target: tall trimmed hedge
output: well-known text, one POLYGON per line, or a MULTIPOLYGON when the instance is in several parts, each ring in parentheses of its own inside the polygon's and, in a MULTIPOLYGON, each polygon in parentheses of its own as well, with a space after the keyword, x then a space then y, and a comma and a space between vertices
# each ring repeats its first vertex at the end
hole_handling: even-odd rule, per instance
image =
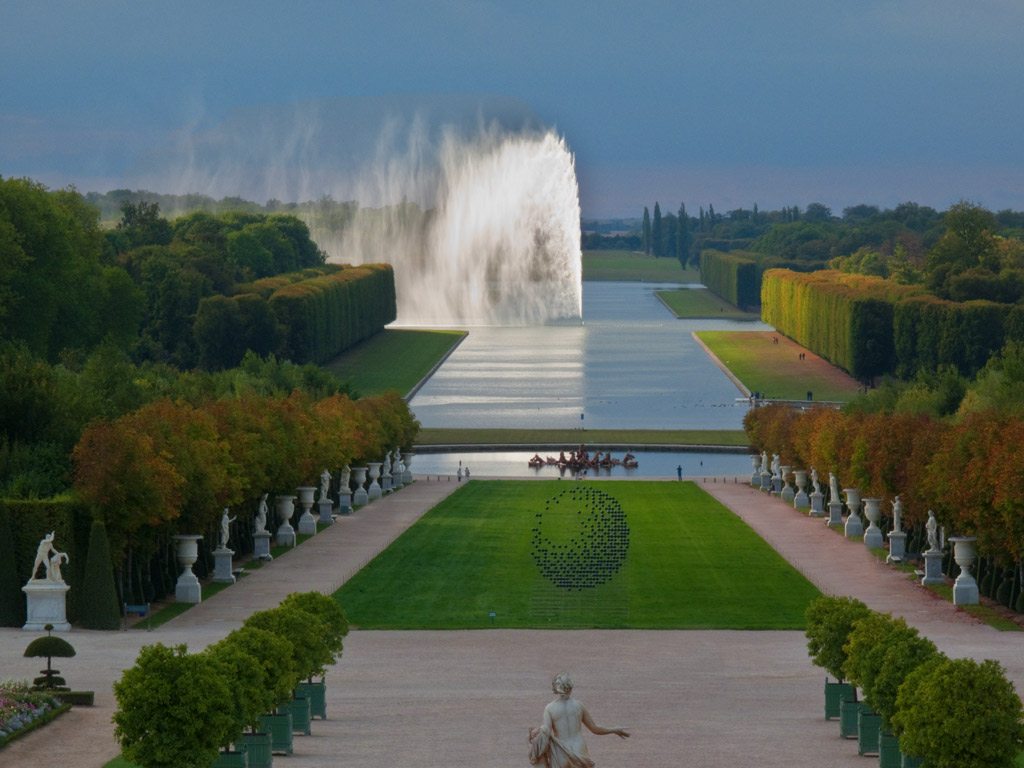
POLYGON ((768 270, 762 278, 762 320, 861 380, 894 371, 896 361, 894 345, 894 304, 899 299, 919 293, 922 289, 915 286, 903 286, 875 277, 824 270, 808 273, 798 273, 788 270, 768 270))
POLYGON ((896 373, 905 378, 913 376, 920 369, 935 370, 943 366, 953 366, 963 375, 972 376, 984 366, 991 356, 1003 347, 1013 322, 1019 313, 1015 306, 980 300, 960 303, 943 300, 932 296, 912 296, 896 304, 894 322, 894 341, 897 359, 896 373))
POLYGON ((760 279, 755 255, 744 252, 725 252, 710 249, 701 251, 700 262, 700 272, 701 282, 712 292, 741 309, 745 310, 760 305, 760 279))

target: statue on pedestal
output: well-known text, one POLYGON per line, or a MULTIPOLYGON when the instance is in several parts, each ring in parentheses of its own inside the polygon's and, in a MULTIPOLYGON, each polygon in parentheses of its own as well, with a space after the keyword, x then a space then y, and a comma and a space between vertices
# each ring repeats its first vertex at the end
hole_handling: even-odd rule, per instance
POLYGON ((830 472, 829 474, 830 480, 830 493, 832 501, 841 501, 840 491, 838 481, 834 473, 830 472))
POLYGON ((254 522, 254 533, 265 531, 266 527, 268 508, 267 501, 268 493, 264 493, 259 503, 254 522))
POLYGON ((812 466, 811 473, 811 479, 813 488, 815 493, 820 494, 820 485, 818 475, 816 469, 812 466))
POLYGON ((929 518, 926 524, 927 538, 929 546, 929 551, 940 551, 941 548, 939 544, 938 533, 938 524, 933 511, 929 510, 928 514, 929 518))
POLYGON ((560 674, 552 681, 552 688, 557 697, 544 708, 542 727, 529 729, 529 740, 530 744, 529 761, 532 765, 548 768, 588 768, 594 765, 588 754, 587 747, 583 737, 583 725, 595 735, 614 734, 626 739, 631 735, 624 728, 603 728, 596 724, 584 705, 571 697, 573 682, 567 674, 560 674))
POLYGON ((222 515, 221 522, 220 549, 228 549, 229 531, 230 523, 236 520, 238 516, 229 518, 229 510, 225 508, 222 515))
POLYGON ((898 494, 892 503, 893 521, 893 532, 897 533, 902 532, 901 529, 902 504, 898 494))
POLYGON ((58 552, 55 548, 53 543, 56 531, 46 535, 39 544, 29 581, 49 581, 64 584, 60 569, 62 563, 68 563, 68 557, 66 553, 58 552), (40 565, 44 566, 44 578, 40 580, 37 576, 40 565))
POLYGON ((320 500, 323 501, 328 499, 329 487, 332 476, 326 467, 320 475, 320 500))

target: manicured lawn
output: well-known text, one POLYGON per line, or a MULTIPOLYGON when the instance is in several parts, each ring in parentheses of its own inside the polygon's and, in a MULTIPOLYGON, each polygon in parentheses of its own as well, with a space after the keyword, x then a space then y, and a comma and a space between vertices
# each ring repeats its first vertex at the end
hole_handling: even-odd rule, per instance
POLYGON ((362 629, 461 629, 499 627, 538 628, 764 629, 802 629, 804 609, 819 592, 737 517, 692 483, 653 482, 473 481, 434 508, 336 593, 353 626, 362 629), (570 585, 554 583, 564 577, 570 585))
POLYGON ((429 428, 421 428, 416 439, 417 445, 504 445, 515 444, 531 446, 535 445, 556 444, 574 445, 583 442, 588 443, 629 446, 636 445, 680 445, 749 446, 749 441, 743 430, 627 430, 511 429, 429 428))
POLYGON ((849 401, 857 395, 858 382, 849 375, 780 334, 760 331, 702 331, 698 336, 748 389, 774 399, 805 400, 809 390, 816 401, 849 401), (799 353, 806 353, 806 359, 799 360, 799 353), (777 338, 779 343, 773 343, 773 338, 777 338))
POLYGON ((707 289, 679 289, 668 291, 657 291, 656 294, 678 318, 710 318, 756 320, 760 319, 759 313, 744 312, 707 289))
POLYGON ((324 367, 339 377, 350 382, 360 396, 375 395, 394 388, 404 396, 466 335, 464 331, 446 330, 385 329, 329 362, 324 367))
POLYGON ((690 283, 699 282, 699 271, 690 269, 684 271, 676 258, 659 258, 629 251, 600 251, 584 251, 582 255, 582 279, 586 281, 625 281, 690 283))

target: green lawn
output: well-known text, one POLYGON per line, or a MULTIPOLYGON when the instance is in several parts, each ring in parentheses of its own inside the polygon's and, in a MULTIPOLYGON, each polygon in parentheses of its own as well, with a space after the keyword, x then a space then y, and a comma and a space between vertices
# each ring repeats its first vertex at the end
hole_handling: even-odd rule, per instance
POLYGON ((690 269, 684 271, 676 258, 659 258, 629 251, 600 250, 598 251, 584 251, 582 255, 582 279, 588 281, 615 281, 668 282, 688 283, 699 282, 699 271, 690 269))
POLYGON ((704 331, 697 334, 722 362, 750 391, 763 393, 773 399, 805 400, 807 392, 811 391, 815 401, 849 401, 857 395, 858 382, 826 361, 807 351, 805 360, 799 360, 799 354, 806 350, 787 338, 772 332, 750 332, 704 331), (779 338, 777 344, 772 342, 773 337, 779 338))
POLYGON ((743 430, 633 430, 507 429, 432 428, 420 428, 416 442, 420 445, 500 445, 516 444, 532 446, 589 443, 626 446, 641 445, 682 445, 749 446, 749 441, 743 430))
POLYGON ((760 319, 759 313, 744 312, 707 289, 677 289, 669 291, 657 291, 656 294, 672 311, 678 318, 710 318, 756 320, 760 319))
POLYGON ((375 395, 394 388, 404 396, 408 394, 419 382, 466 334, 462 330, 432 330, 386 329, 341 354, 323 367, 339 377, 350 382, 360 396, 375 395))
POLYGON ((742 521, 692 483, 651 482, 473 481, 434 508, 336 593, 353 626, 362 629, 466 629, 496 627, 543 628, 756 629, 802 629, 805 609, 819 592, 742 521), (569 587, 555 583, 558 578, 569 579, 569 587))

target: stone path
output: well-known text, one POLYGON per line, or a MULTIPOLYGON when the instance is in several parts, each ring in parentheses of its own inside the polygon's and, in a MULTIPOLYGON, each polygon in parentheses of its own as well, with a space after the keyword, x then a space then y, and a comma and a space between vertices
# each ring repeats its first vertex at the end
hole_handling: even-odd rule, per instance
MULTIPOLYGON (((275 764, 295 768, 407 766, 526 766, 526 726, 538 723, 554 673, 568 670, 577 682, 576 692, 600 725, 631 727, 633 738, 590 737, 591 754, 599 766, 658 767, 692 764, 706 767, 784 765, 790 768, 871 764, 857 756, 856 742, 839 740, 837 723, 823 721, 823 672, 809 663, 802 632, 670 631, 556 631, 492 630, 448 632, 351 632, 342 661, 328 675, 328 720, 314 720, 311 736, 296 736, 294 756, 275 758, 275 764)), ((195 651, 225 635, 253 611, 273 605, 290 592, 314 588, 331 592, 458 484, 423 480, 344 519, 291 553, 151 633, 74 631, 68 636, 79 656, 61 662, 62 673, 77 687, 97 690, 97 707, 79 708, 0 751, 0 766, 31 768, 66 764, 98 768, 118 754, 110 723, 114 702, 108 683, 133 661, 142 644, 186 642, 195 651)), ((951 655, 1001 659, 1020 692, 1024 690, 1024 634, 998 632, 971 618, 879 562, 861 545, 735 479, 695 480, 745 520, 824 592, 855 595, 876 609, 902 615, 951 655)), ((20 657, 31 635, 17 630, 0 630, 2 677, 34 677, 39 661, 20 657)), ((758 599, 754 582, 748 598, 758 599)))

